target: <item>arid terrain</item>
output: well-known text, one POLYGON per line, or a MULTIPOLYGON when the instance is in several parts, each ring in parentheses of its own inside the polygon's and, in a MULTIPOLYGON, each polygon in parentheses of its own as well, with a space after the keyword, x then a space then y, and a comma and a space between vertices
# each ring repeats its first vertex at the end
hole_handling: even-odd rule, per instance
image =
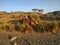
POLYGON ((8 35, 12 35, 20 38, 19 39, 17 42, 20 44, 18 45, 60 45, 60 31, 54 34, 53 32, 53 34, 49 33, 27 33, 29 34, 25 33, 26 34, 20 33, 15 33, 17 32, 13 33, 1 32, 0 33, 0 45, 10 45, 10 43, 8 39, 8 35))
POLYGON ((10 45, 10 43, 8 39, 9 34, 10 35, 14 36, 19 37, 18 41, 16 42, 20 44, 18 45, 60 45, 60 11, 55 11, 53 12, 52 12, 44 14, 33 12, 9 12, 11 13, 4 12, 0 12, 0 45, 10 45))

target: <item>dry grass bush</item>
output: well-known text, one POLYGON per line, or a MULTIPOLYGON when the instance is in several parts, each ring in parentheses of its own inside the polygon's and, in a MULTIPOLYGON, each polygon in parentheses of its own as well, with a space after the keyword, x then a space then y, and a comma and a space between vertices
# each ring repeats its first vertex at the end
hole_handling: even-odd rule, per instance
POLYGON ((59 29, 58 24, 57 22, 43 22, 32 26, 35 31, 38 32, 53 32, 54 33, 59 29))
POLYGON ((57 20, 56 22, 52 21, 51 20, 52 18, 55 18, 55 16, 51 14, 44 14, 46 15, 39 14, 35 12, 12 12, 8 14, 9 13, 3 12, 4 13, 0 13, 1 14, 5 15, 3 14, 7 15, 3 18, 0 18, 0 19, 4 19, 2 22, 4 23, 0 23, 0 31, 3 30, 8 31, 12 31, 25 32, 27 29, 29 33, 31 31, 32 33, 32 29, 34 32, 57 32, 55 31, 59 30, 59 26, 60 28, 59 23, 57 20), (40 15, 42 15, 42 16, 45 20, 42 20, 40 15), (51 21, 49 21, 48 22, 47 20, 49 20, 51 21), (46 17, 47 17, 48 18, 46 18, 46 17), (47 22, 45 22, 46 21, 47 21, 47 22), (6 23, 6 24, 5 25, 5 23, 6 23))

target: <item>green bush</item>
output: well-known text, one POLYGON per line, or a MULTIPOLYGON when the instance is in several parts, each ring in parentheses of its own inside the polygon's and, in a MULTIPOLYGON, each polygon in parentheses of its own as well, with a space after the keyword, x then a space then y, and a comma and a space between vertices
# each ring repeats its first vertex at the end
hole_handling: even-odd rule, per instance
POLYGON ((39 19, 39 15, 35 12, 33 12, 29 15, 36 19, 39 19))

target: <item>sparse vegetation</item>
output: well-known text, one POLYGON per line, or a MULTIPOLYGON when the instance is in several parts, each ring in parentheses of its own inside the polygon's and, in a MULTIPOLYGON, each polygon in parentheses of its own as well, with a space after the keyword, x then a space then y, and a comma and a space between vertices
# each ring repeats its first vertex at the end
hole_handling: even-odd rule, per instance
POLYGON ((0 45, 10 45, 8 40, 7 37, 9 35, 11 35, 19 37, 19 40, 16 42, 20 44, 18 45, 60 45, 60 34, 59 36, 60 32, 60 14, 58 13, 59 16, 56 16, 55 13, 57 12, 53 13, 42 14, 35 12, 13 12, 9 13, 5 12, 0 12, 0 45))
POLYGON ((0 12, 0 16, 4 16, 3 18, 0 18, 1 21, 0 21, 0 32, 2 30, 4 31, 5 30, 5 31, 18 31, 18 32, 26 32, 26 30, 28 30, 29 32, 31 31, 32 32, 32 29, 34 32, 49 32, 50 31, 50 32, 53 32, 53 30, 58 30, 59 29, 59 24, 60 23, 59 20, 55 20, 60 17, 59 16, 55 16, 54 14, 51 13, 47 13, 47 14, 38 14, 37 12, 12 12, 8 14, 7 12, 0 12), (1 14, 3 14, 1 15, 1 14), (27 28, 29 28, 27 29, 27 28), (29 31, 29 30, 31 30, 29 31))

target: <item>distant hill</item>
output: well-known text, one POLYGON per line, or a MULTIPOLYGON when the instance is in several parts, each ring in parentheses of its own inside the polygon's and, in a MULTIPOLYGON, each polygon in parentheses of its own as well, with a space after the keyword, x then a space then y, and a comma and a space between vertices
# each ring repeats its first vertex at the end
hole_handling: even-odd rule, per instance
POLYGON ((55 11, 51 13, 55 15, 57 16, 60 16, 60 11, 55 11))

